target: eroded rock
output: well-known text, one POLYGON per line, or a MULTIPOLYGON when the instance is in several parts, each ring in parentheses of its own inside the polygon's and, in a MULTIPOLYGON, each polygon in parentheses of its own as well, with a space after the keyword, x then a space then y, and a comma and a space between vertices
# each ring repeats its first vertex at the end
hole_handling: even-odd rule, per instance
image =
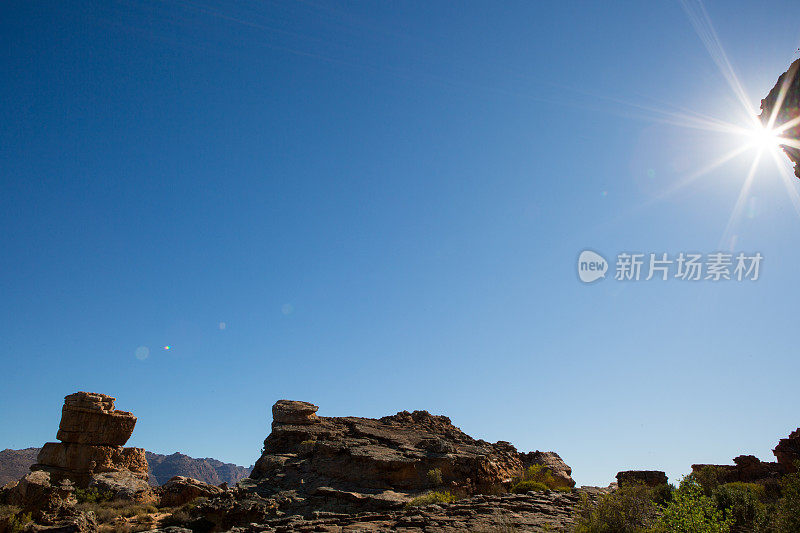
POLYGON ((161 506, 179 506, 189 502, 199 497, 209 497, 217 495, 223 492, 223 489, 189 477, 181 476, 175 476, 162 486, 161 506))
POLYGON ((781 439, 773 452, 776 457, 779 464, 784 467, 787 472, 794 472, 797 470, 796 461, 800 460, 800 427, 789 434, 788 438, 781 439))
POLYGON ((146 481, 148 477, 148 467, 144 450, 140 448, 123 448, 135 427, 136 417, 129 412, 114 410, 115 398, 103 394, 84 392, 78 392, 65 397, 57 438, 63 442, 52 442, 44 444, 37 457, 37 462, 30 469, 48 472, 54 481, 65 479, 73 481, 80 487, 88 487, 94 474, 121 472, 123 477, 131 475, 146 481))
POLYGON ((426 411, 402 412, 379 419, 351 417, 316 417, 317 406, 304 402, 281 400, 273 408, 272 432, 264 442, 264 449, 250 476, 253 489, 262 496, 275 498, 281 506, 302 514, 318 511, 353 512, 368 509, 396 509, 421 492, 435 488, 453 488, 468 494, 508 488, 514 478, 522 475, 525 467, 531 464, 543 464, 552 470, 555 477, 572 488, 571 470, 555 452, 536 452, 521 454, 509 443, 501 441, 493 444, 472 438, 453 425, 448 417, 432 415, 426 411))

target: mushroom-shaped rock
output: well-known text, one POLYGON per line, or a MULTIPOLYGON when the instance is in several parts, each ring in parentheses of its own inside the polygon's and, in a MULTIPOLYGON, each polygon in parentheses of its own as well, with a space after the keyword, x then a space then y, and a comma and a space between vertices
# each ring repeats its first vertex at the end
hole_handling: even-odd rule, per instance
POLYGON ((319 408, 315 405, 308 402, 287 400, 280 400, 272 406, 273 422, 273 426, 278 425, 307 425, 319 422, 319 418, 315 414, 319 408))

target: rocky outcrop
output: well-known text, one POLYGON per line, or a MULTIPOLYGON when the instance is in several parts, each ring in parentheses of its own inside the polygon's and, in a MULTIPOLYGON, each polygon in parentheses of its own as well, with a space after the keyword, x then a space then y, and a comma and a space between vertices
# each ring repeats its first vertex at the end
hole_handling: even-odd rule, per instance
POLYGON ((189 477, 181 476, 175 476, 161 487, 161 506, 179 506, 189 502, 199 497, 206 497, 206 498, 220 494, 223 490, 217 487, 189 477))
POLYGON ((724 465, 692 464, 692 473, 699 473, 705 468, 710 467, 714 468, 717 479, 720 483, 740 482, 755 483, 764 483, 773 482, 779 479, 782 475, 786 473, 786 469, 778 463, 774 462, 763 462, 754 456, 750 455, 742 455, 733 459, 735 465, 724 465))
POLYGON ((143 448, 122 448, 131 435, 137 418, 130 413, 114 409, 115 398, 103 394, 80 392, 66 396, 57 438, 63 442, 47 442, 39 452, 36 463, 30 469, 49 472, 53 480, 69 479, 80 487, 88 486, 93 475, 108 472, 127 472, 143 480, 147 479, 148 466, 143 448))
POLYGON ((159 501, 158 495, 152 486, 147 482, 129 471, 124 470, 115 472, 107 472, 95 474, 91 477, 90 486, 96 488, 100 493, 110 494, 113 499, 120 500, 126 500, 144 503, 154 503, 159 501))
POLYGON ((793 472, 797 471, 796 461, 800 460, 800 427, 790 434, 788 438, 781 439, 773 452, 777 459, 777 462, 788 472, 793 472))
POLYGON ((762 461, 752 455, 741 455, 733 459, 734 465, 722 465, 700 464, 692 465, 692 472, 698 472, 707 467, 713 467, 718 480, 722 483, 737 482, 774 483, 782 476, 796 471, 796 461, 800 460, 800 427, 789 434, 787 438, 780 439, 773 452, 778 462, 770 462, 762 461))
POLYGON ((652 487, 667 484, 668 478, 665 472, 652 470, 631 470, 629 471, 621 471, 616 474, 617 484, 621 487, 625 485, 636 484, 643 484, 652 487))
MULTIPOLYGON (((198 530, 227 531, 239 533, 306 532, 397 532, 412 533, 435 532, 439 533, 535 531, 565 532, 574 530, 575 512, 583 497, 593 503, 605 490, 582 488, 570 493, 548 491, 523 494, 479 495, 447 504, 438 504, 391 511, 351 514, 320 512, 306 518, 296 515, 275 516, 275 509, 270 507, 268 501, 254 496, 242 499, 229 494, 201 504, 193 511, 198 517, 186 525, 198 530)), ((190 528, 166 528, 154 531, 161 533, 191 533, 190 528)))
POLYGON ((10 489, 5 497, 6 503, 17 506, 28 511, 38 511, 42 509, 54 510, 65 504, 74 503, 74 486, 66 480, 56 484, 51 483, 50 473, 42 471, 33 471, 24 476, 10 489))
MULTIPOLYGON (((794 61, 787 71, 779 77, 778 81, 766 97, 761 102, 761 113, 760 118, 763 124, 768 125, 774 114, 773 127, 788 126, 785 130, 781 132, 781 136, 796 141, 800 141, 800 76, 797 75, 800 68, 800 59, 794 61)), ((800 178, 800 150, 796 147, 783 144, 782 148, 789 158, 795 165, 795 175, 800 178)))
POLYGON ((565 486, 570 487, 574 487, 575 483, 571 476, 572 470, 561 458, 556 452, 544 452, 538 451, 519 454, 524 468, 534 465, 541 465, 550 470, 554 478, 559 481, 565 486))
POLYGON ((264 442, 264 449, 250 476, 255 492, 266 497, 292 496, 301 513, 312 509, 350 512, 354 510, 399 508, 414 495, 435 488, 455 488, 468 494, 507 488, 515 477, 520 476, 528 464, 546 464, 565 485, 574 486, 570 468, 554 452, 535 452, 521 455, 510 443, 501 441, 494 444, 472 438, 453 425, 448 417, 432 415, 426 411, 402 412, 379 419, 351 417, 317 417, 317 406, 306 402, 281 400, 273 406, 272 432, 264 442))

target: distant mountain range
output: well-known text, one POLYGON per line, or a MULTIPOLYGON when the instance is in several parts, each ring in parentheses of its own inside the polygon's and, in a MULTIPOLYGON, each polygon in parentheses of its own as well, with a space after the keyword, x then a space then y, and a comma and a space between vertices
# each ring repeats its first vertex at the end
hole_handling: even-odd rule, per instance
MULTIPOLYGON (((147 451, 146 456, 150 470, 150 484, 159 485, 164 483, 174 476, 178 475, 190 477, 215 485, 225 482, 232 484, 249 475, 252 467, 245 467, 223 462, 212 458, 193 458, 177 452, 170 455, 157 454, 147 451)), ((6 449, 0 452, 0 487, 9 482, 18 480, 30 471, 30 466, 35 463, 40 448, 28 448, 19 450, 6 449)))

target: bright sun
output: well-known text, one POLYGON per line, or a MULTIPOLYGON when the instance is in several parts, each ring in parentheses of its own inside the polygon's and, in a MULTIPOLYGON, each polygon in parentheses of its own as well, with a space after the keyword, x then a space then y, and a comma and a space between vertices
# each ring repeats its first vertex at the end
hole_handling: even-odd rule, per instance
POLYGON ((751 140, 752 146, 760 150, 775 149, 781 145, 781 139, 778 130, 774 129, 758 124, 748 133, 751 140))

